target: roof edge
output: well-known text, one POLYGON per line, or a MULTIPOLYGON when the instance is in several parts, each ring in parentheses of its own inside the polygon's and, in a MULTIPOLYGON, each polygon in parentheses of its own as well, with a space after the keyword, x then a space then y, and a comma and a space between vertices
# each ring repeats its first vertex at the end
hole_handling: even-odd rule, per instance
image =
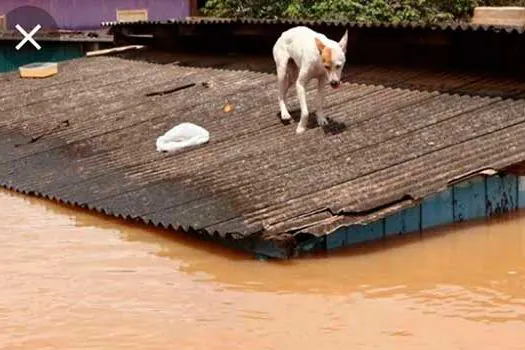
POLYGON ((439 23, 411 22, 360 22, 352 21, 316 20, 303 19, 299 20, 291 19, 268 19, 246 18, 228 18, 194 17, 190 17, 183 19, 175 19, 164 21, 150 21, 120 22, 114 21, 101 23, 102 27, 119 27, 149 25, 161 25, 165 26, 174 25, 213 25, 228 24, 257 25, 287 25, 326 26, 362 29, 418 29, 448 31, 463 31, 486 32, 514 34, 523 34, 525 31, 525 26, 511 25, 486 25, 460 21, 439 23))

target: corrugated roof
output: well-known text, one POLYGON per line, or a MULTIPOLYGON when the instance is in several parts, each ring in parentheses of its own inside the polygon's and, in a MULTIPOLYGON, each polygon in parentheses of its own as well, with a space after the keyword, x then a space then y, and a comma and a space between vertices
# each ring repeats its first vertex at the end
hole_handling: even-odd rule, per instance
POLYGON ((423 29, 447 31, 478 31, 489 32, 513 33, 521 34, 525 32, 525 27, 521 26, 495 25, 483 25, 464 22, 456 22, 436 24, 428 23, 414 23, 410 22, 388 23, 379 22, 375 23, 364 23, 349 21, 316 20, 292 19, 263 19, 241 18, 212 18, 202 17, 200 18, 191 18, 180 20, 158 21, 118 22, 102 22, 102 27, 120 27, 125 26, 156 25, 205 25, 216 24, 273 25, 285 25, 289 26, 304 25, 315 27, 320 26, 345 27, 348 28, 381 28, 404 29, 423 29))
MULTIPOLYGON (((0 93, 0 182, 2 186, 45 196, 121 217, 136 218, 152 224, 237 238, 289 239, 299 232, 323 235, 342 225, 369 222, 394 212, 446 187, 451 180, 485 168, 501 169, 525 160, 525 116, 524 83, 472 74, 394 70, 377 67, 352 68, 351 81, 327 95, 326 112, 333 122, 328 129, 313 128, 301 135, 295 135, 295 124, 283 125, 277 115, 275 75, 258 72, 186 67, 173 64, 162 65, 114 57, 94 57, 71 61, 62 66, 57 76, 44 80, 22 80, 15 73, 0 75, 4 89, 0 93), (160 154, 155 151, 155 139, 176 124, 189 121, 201 125, 211 132, 210 144, 176 154, 160 154), (235 106, 232 114, 222 111, 226 102, 235 106), (388 78, 392 84, 377 85, 388 78)), ((289 97, 292 108, 299 108, 293 92, 289 97)))

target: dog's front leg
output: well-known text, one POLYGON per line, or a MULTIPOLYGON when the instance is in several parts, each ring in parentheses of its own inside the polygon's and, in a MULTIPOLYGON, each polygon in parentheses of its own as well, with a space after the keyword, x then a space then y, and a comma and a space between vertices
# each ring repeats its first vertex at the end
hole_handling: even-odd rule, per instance
POLYGON ((301 113, 300 120, 297 127, 296 131, 297 135, 302 133, 306 130, 307 122, 308 124, 309 113, 306 98, 306 91, 305 87, 308 81, 306 76, 307 75, 300 71, 296 84, 297 95, 299 100, 301 113))
POLYGON ((318 79, 317 94, 316 105, 317 103, 316 110, 317 118, 317 122, 319 126, 323 126, 328 124, 328 122, 324 114, 324 108, 323 110, 324 100, 325 87, 327 80, 327 79, 325 75, 324 75, 318 79))

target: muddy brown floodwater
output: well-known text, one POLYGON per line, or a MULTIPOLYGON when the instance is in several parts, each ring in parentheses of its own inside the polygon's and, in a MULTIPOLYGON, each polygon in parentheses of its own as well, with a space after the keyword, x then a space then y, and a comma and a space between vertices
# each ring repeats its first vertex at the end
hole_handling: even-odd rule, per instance
POLYGON ((5 192, 0 192, 0 349, 127 349, 316 349, 525 349, 525 214, 509 216, 485 225, 462 225, 451 230, 400 239, 366 248, 352 249, 333 255, 281 263, 261 262, 207 245, 169 236, 162 232, 123 224, 116 221, 5 192))

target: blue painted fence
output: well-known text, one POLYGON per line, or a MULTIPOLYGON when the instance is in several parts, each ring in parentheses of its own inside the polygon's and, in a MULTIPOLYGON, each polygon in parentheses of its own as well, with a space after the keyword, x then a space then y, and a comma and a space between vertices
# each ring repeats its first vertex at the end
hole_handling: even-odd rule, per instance
POLYGON ((376 240, 391 236, 406 234, 453 223, 477 219, 487 218, 507 212, 513 211, 525 207, 525 177, 508 174, 499 174, 488 177, 478 177, 456 184, 444 191, 424 199, 419 205, 404 210, 378 221, 365 225, 353 225, 341 228, 323 238, 321 242, 310 242, 302 247, 303 251, 322 249, 330 250, 359 243, 376 240))

